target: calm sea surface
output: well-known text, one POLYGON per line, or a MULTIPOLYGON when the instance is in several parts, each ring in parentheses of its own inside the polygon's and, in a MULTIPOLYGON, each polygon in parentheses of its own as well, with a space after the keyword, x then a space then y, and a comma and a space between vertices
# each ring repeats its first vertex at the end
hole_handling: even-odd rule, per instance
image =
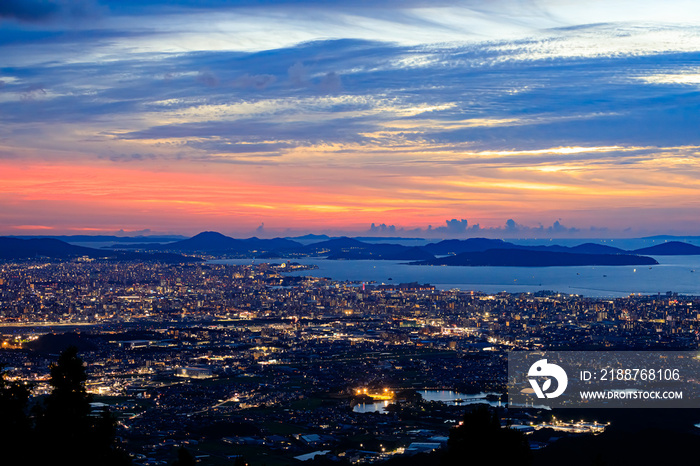
MULTIPOLYGON (((456 289, 493 293, 502 291, 513 292, 533 292, 544 290, 595 297, 610 297, 627 296, 632 293, 653 294, 671 291, 691 295, 700 295, 700 256, 654 256, 660 265, 648 266, 595 266, 573 267, 470 267, 424 266, 405 265, 405 261, 329 260, 316 258, 293 260, 301 264, 312 264, 318 266, 317 270, 295 272, 290 275, 308 275, 330 278, 334 280, 385 283, 406 283, 410 282, 429 283, 440 289, 456 289)), ((211 261, 215 263, 248 264, 254 262, 248 259, 211 261)), ((282 260, 255 260, 256 263, 267 262, 280 264, 282 260)))

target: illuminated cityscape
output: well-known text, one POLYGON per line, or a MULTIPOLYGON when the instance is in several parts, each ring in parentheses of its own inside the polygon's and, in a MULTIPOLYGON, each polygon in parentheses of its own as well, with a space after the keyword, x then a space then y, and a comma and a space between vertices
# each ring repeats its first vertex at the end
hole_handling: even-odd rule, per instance
MULTIPOLYGON (((315 278, 311 269, 302 278, 288 275, 294 263, 246 265, 199 264, 193 265, 75 260, 71 261, 4 263, 0 272, 3 359, 10 379, 30 382, 34 396, 49 393, 48 376, 51 354, 67 344, 77 345, 88 367, 87 391, 117 414, 122 445, 132 454, 137 465, 170 461, 174 446, 186 445, 196 455, 222 461, 242 455, 256 465, 267 455, 283 461, 320 451, 351 462, 373 462, 442 448, 468 405, 479 402, 503 407, 507 350, 594 349, 683 349, 697 346, 700 320, 700 298, 673 294, 609 299, 557 294, 553 292, 489 294, 456 290, 439 291, 429 286, 377 286, 315 278)), ((562 423, 548 413, 511 410, 504 419, 530 435, 542 430, 594 434, 604 431, 601 418, 562 423)), ((533 436, 532 447, 543 448, 548 440, 533 436)))

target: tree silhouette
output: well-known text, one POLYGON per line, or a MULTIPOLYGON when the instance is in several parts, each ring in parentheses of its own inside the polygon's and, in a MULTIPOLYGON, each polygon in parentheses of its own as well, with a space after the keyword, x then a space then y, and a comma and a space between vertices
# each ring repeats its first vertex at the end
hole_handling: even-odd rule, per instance
POLYGON ((0 369, 0 415, 2 416, 0 424, 0 450, 3 456, 3 462, 13 464, 27 459, 25 452, 31 445, 31 423, 27 413, 27 409, 30 391, 28 386, 20 382, 7 380, 7 371, 0 369))
POLYGON ((39 443, 46 447, 38 452, 39 459, 46 463, 66 463, 76 466, 99 464, 104 465, 130 464, 130 460, 127 454, 115 445, 115 419, 105 410, 98 416, 91 415, 91 395, 86 392, 85 385, 87 378, 84 362, 77 354, 77 348, 69 347, 59 357, 58 361, 50 366, 52 392, 46 399, 44 405, 37 418, 37 431, 39 443))
POLYGON ((172 466, 193 466, 196 464, 196 460, 188 450, 183 446, 178 449, 178 458, 172 464, 172 466))
POLYGON ((50 383, 52 391, 45 401, 45 409, 40 424, 41 430, 50 431, 52 437, 58 445, 73 444, 77 441, 82 441, 86 436, 90 427, 90 404, 92 397, 85 391, 85 383, 87 377, 83 361, 77 356, 77 347, 71 346, 60 355, 58 361, 50 366, 50 383))
POLYGON ((531 463, 531 453, 527 442, 523 434, 513 429, 501 427, 498 414, 484 405, 480 405, 469 412, 465 413, 462 425, 452 429, 448 442, 448 450, 441 463, 446 466, 471 464, 502 465, 526 465, 531 463))

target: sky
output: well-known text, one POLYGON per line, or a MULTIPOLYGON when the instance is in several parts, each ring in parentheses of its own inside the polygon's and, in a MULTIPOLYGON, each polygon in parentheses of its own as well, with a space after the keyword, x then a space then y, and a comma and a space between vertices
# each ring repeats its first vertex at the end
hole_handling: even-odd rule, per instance
POLYGON ((110 234, 117 231, 186 234, 212 229, 235 236, 289 236, 308 233, 465 237, 631 237, 655 234, 691 235, 700 233, 700 2, 641 0, 465 0, 461 1, 389 0, 294 0, 189 1, 3 0, 0 4, 0 235, 110 234))

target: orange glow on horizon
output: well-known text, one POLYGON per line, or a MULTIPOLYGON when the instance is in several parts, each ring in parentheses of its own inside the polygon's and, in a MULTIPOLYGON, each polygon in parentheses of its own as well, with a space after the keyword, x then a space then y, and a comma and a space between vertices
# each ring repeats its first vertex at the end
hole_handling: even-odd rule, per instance
POLYGON ((16 212, 14 218, 43 218, 42 224, 12 223, 13 219, 9 213, 0 214, 0 218, 8 232, 15 230, 63 230, 93 232, 149 228, 155 224, 179 231, 195 232, 209 228, 253 229, 262 223, 290 227, 342 228, 351 225, 364 229, 379 218, 401 220, 408 213, 415 215, 414 209, 395 198, 382 199, 353 189, 346 190, 257 184, 237 180, 221 174, 163 172, 99 166, 41 164, 19 167, 3 162, 0 166, 0 199, 9 204, 31 206, 33 211, 16 212))
MULTIPOLYGON (((622 228, 638 217, 632 211, 654 204, 681 208, 693 205, 700 189, 692 171, 680 171, 661 177, 647 171, 603 165, 587 166, 578 161, 569 167, 566 163, 527 167, 493 167, 486 164, 455 167, 449 176, 428 168, 419 174, 408 166, 324 166, 312 167, 300 165, 257 166, 180 164, 175 172, 142 165, 117 166, 105 161, 89 163, 57 163, 37 162, 19 165, 8 160, 0 162, 0 200, 6 208, 0 214, 0 234, 19 234, 106 233, 120 230, 135 231, 146 229, 186 234, 207 230, 244 234, 251 233, 264 222, 267 232, 308 231, 366 231, 371 223, 393 225, 410 229, 442 226, 450 218, 467 218, 471 226, 479 222, 482 227, 501 227, 509 217, 527 225, 548 224, 564 216, 566 226, 604 225, 622 228)), ((670 155, 669 161, 681 160, 670 155)))

